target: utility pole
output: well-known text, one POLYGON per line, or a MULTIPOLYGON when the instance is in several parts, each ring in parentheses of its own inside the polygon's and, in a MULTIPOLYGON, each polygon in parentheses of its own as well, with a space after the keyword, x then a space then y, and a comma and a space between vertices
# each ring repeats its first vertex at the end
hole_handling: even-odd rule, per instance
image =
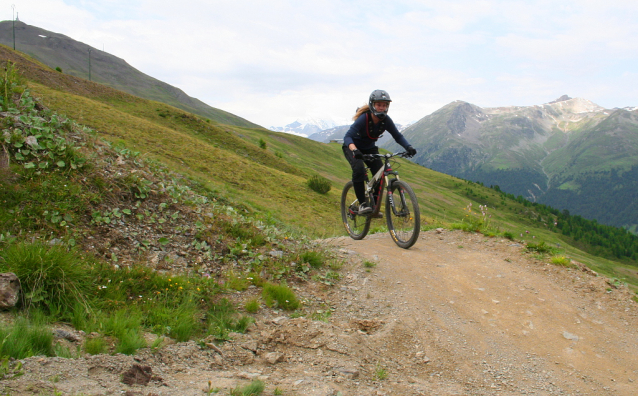
POLYGON ((88 49, 89 59, 89 80, 92 81, 91 78, 91 48, 88 49))
POLYGON ((13 47, 14 51, 16 49, 15 42, 15 6, 16 5, 12 4, 12 21, 13 39, 13 47))

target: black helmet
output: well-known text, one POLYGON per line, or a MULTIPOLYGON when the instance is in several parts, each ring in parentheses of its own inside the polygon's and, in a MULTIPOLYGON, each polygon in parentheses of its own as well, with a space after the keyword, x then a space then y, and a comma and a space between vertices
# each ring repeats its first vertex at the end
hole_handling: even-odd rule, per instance
POLYGON ((383 120, 387 114, 387 110, 383 112, 378 112, 374 107, 374 102, 383 101, 388 103, 392 101, 388 93, 384 90, 375 90, 370 94, 369 101, 369 107, 371 112, 380 119, 383 120))

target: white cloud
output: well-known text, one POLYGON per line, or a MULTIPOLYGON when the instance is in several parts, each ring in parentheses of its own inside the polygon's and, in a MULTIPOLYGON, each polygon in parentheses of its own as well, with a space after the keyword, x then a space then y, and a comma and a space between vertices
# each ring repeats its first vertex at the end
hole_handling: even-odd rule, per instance
POLYGON ((356 107, 364 103, 371 89, 388 89, 394 100, 390 113, 400 124, 413 121, 458 98, 483 106, 544 103, 566 93, 572 96, 591 95, 587 98, 606 107, 635 105, 636 92, 627 87, 637 79, 632 74, 638 61, 638 4, 634 1, 569 0, 563 1, 448 0, 350 1, 327 0, 320 2, 281 0, 262 2, 251 0, 221 1, 115 0, 15 0, 16 8, 24 22, 67 35, 120 57, 143 72, 178 87, 209 104, 234 113, 265 126, 286 124, 297 118, 310 117, 349 118, 356 107))

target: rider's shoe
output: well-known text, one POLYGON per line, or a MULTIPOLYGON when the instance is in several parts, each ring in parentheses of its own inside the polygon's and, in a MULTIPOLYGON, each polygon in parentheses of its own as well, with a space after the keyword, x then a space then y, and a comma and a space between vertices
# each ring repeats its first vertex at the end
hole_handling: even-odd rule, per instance
POLYGON ((372 208, 366 203, 364 203, 359 206, 358 214, 361 215, 366 214, 372 212, 372 208))

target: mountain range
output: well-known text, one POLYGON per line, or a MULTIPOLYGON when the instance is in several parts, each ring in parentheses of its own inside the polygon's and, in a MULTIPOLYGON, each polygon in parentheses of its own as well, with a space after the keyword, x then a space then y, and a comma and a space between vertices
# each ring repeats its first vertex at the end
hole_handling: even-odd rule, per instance
MULTIPOLYGON (((469 180, 495 186, 508 193, 522 196, 529 200, 542 203, 607 224, 626 228, 635 232, 638 222, 638 107, 606 109, 588 100, 564 95, 556 100, 540 105, 484 108, 462 101, 452 102, 408 127, 403 133, 419 152, 413 161, 431 169, 469 180)), ((396 144, 390 140, 383 147, 390 149, 396 148, 396 144)))
MULTIPOLYGON (((122 59, 64 35, 29 25, 20 21, 15 21, 15 39, 16 49, 29 55, 52 69, 57 69, 66 74, 87 79, 146 99, 158 101, 221 123, 245 127, 258 127, 258 125, 228 112, 210 106, 199 100, 188 95, 180 89, 145 74, 134 68, 122 59)), ((13 48, 13 26, 12 21, 0 21, 0 43, 13 48)))
POLYGON ((320 119, 310 117, 306 118, 301 118, 282 127, 271 126, 269 129, 273 131, 287 133, 305 137, 309 137, 319 132, 337 127, 338 123, 330 119, 320 119))

